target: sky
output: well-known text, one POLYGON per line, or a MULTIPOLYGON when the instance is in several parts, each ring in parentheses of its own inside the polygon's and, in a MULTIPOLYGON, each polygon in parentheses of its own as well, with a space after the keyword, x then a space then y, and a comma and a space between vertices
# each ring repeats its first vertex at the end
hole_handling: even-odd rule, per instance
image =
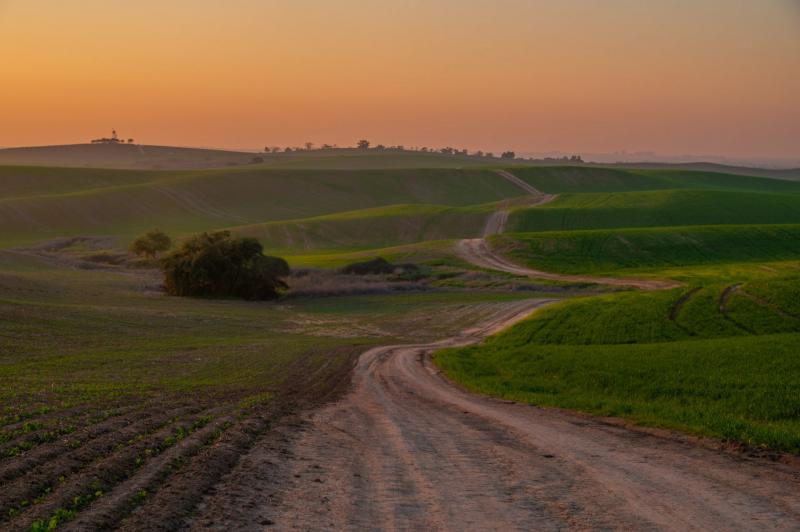
POLYGON ((593 153, 650 151, 662 154, 713 154, 735 157, 800 158, 800 0, 275 0, 139 0, 119 3, 99 0, 0 0, 0 146, 78 143, 109 134, 112 128, 140 143, 233 148, 298 145, 307 142, 353 145, 360 137, 389 145, 457 147, 500 151, 593 153))

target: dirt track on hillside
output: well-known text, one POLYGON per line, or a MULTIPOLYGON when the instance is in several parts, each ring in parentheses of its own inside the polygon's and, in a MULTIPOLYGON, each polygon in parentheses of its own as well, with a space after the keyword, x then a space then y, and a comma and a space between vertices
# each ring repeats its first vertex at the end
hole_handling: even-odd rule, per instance
POLYGON ((558 530, 562 529, 691 530, 788 530, 800 528, 800 471, 796 467, 712 449, 678 436, 652 434, 585 416, 476 396, 460 390, 442 378, 430 363, 429 353, 441 347, 468 345, 524 317, 546 302, 541 300, 512 304, 481 327, 439 343, 375 348, 362 355, 355 370, 353 388, 343 399, 310 415, 285 431, 276 433, 269 445, 256 446, 205 500, 187 527, 194 529, 358 530, 558 530))
MULTIPOLYGON (((508 210, 499 210, 491 215, 487 220, 481 238, 475 239, 465 239, 458 242, 456 246, 456 250, 459 256, 471 263, 481 267, 534 278, 559 281, 633 287, 645 290, 657 290, 678 287, 680 283, 669 281, 635 279, 637 278, 612 278, 578 275, 561 274, 533 269, 515 264, 493 252, 485 239, 490 236, 503 233, 505 230, 509 214, 508 210)), ((532 207, 548 203, 556 199, 557 195, 543 193, 531 185, 510 173, 502 170, 497 170, 496 173, 531 194, 531 203, 526 207, 532 207)))

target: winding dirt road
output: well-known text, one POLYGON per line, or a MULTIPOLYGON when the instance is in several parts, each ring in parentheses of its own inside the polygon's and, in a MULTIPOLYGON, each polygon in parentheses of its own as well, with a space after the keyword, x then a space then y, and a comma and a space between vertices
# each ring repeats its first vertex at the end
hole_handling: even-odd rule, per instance
MULTIPOLYGON (((440 348, 471 345, 527 317, 552 300, 529 300, 506 305, 482 325, 440 342, 375 348, 362 354, 354 370, 352 388, 342 399, 272 431, 270 437, 258 443, 204 500, 184 526, 196 530, 504 530, 800 530, 800 467, 721 450, 675 434, 641 430, 585 415, 498 400, 468 393, 443 378, 431 363, 430 354, 440 348)), ((526 275, 531 272, 491 254, 482 239, 461 241, 462 251, 482 266, 526 275)), ((658 282, 609 279, 609 284, 624 284, 646 289, 666 288, 658 282)), ((502 229, 504 218, 500 216, 492 224, 502 229)), ((590 280, 572 275, 570 280, 590 280)))
POLYGON ((448 383, 431 364, 429 354, 440 347, 469 345, 523 318, 548 301, 534 300, 511 304, 480 328, 438 343, 374 348, 362 355, 355 369, 353 388, 342 400, 315 412, 270 445, 258 445, 216 489, 187 526, 194 529, 369 530, 557 530, 567 529, 664 530, 797 530, 800 526, 800 468, 705 447, 681 437, 656 435, 585 416, 471 395, 448 383))

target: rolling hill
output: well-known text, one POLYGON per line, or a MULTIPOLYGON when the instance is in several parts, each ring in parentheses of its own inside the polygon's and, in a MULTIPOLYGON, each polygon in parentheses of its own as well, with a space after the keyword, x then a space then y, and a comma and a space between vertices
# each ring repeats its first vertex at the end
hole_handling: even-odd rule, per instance
POLYGON ((735 190, 770 192, 800 192, 800 183, 794 181, 714 172, 671 169, 627 169, 593 166, 555 166, 543 167, 531 166, 512 169, 514 174, 543 192, 550 193, 619 192, 673 189, 735 190))
POLYGON ((198 231, 284 220, 291 220, 399 204, 430 204, 446 206, 465 206, 482 204, 522 195, 522 190, 490 171, 478 169, 312 170, 278 170, 252 167, 170 172, 93 170, 10 167, 0 167, 3 194, 0 198, 0 245, 13 245, 63 236, 86 235, 111 235, 129 238, 155 225, 178 236, 198 231))
POLYGON ((592 273, 614 276, 625 270, 656 270, 731 263, 764 262, 800 259, 800 225, 753 225, 692 226, 573 231, 554 231, 535 233, 513 233, 492 237, 492 244, 518 262, 550 271, 578 274, 592 273))
POLYGON ((535 208, 514 210, 509 216, 508 231, 516 232, 641 227, 766 223, 773 224, 800 223, 800 193, 793 192, 775 193, 723 190, 676 189, 627 192, 563 194, 553 201, 535 208))

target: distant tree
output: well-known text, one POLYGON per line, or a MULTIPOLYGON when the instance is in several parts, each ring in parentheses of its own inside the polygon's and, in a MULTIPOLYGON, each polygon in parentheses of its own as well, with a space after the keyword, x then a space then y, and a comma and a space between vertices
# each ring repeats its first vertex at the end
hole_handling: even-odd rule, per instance
POLYGON ((577 163, 583 163, 582 157, 579 155, 572 155, 574 156, 570 157, 570 162, 577 163))
POLYGON ((172 242, 169 236, 158 229, 154 229, 135 239, 130 246, 130 251, 140 256, 145 256, 153 259, 158 253, 166 251, 172 246, 172 242))
POLYGON ((126 140, 128 141, 127 142, 130 144, 134 143, 134 139, 130 138, 126 140))
POLYGON ((292 152, 292 148, 288 147, 284 148, 284 153, 290 153, 292 152))
POLYGON ((324 150, 328 150, 333 149, 333 146, 330 144, 325 143, 325 144, 322 145, 322 149, 324 150))
POLYGON ((516 156, 515 152, 511 151, 506 151, 501 154, 501 156, 502 158, 507 159, 514 159, 516 156))
POLYGON ((181 247, 163 258, 161 264, 166 291, 171 295, 184 296, 219 297, 239 297, 252 300, 275 299, 286 285, 282 279, 290 273, 289 266, 283 258, 264 256, 261 244, 254 238, 234 238, 229 231, 211 233, 205 233, 193 237, 182 243, 181 247))
POLYGON ((446 147, 439 150, 442 154, 449 154, 447 155, 453 154, 454 149, 450 147, 446 147))
POLYGON ((309 151, 310 151, 313 149, 314 145, 314 143, 312 142, 306 142, 304 145, 306 150, 309 151))
POLYGON ((272 153, 279 153, 281 150, 282 149, 278 146, 272 146, 270 149, 272 153))
POLYGON ((486 158, 494 158, 494 154, 491 152, 486 152, 485 155, 486 158))
POLYGON ((479 157, 483 157, 484 153, 482 152, 484 151, 478 150, 472 154, 474 155, 472 156, 479 157))
POLYGON ((357 148, 360 149, 365 150, 369 149, 370 145, 369 141, 365 139, 364 139, 357 141, 357 148))
POLYGON ((377 144, 374 149, 380 151, 386 150, 385 149, 387 148, 382 144, 377 144))

